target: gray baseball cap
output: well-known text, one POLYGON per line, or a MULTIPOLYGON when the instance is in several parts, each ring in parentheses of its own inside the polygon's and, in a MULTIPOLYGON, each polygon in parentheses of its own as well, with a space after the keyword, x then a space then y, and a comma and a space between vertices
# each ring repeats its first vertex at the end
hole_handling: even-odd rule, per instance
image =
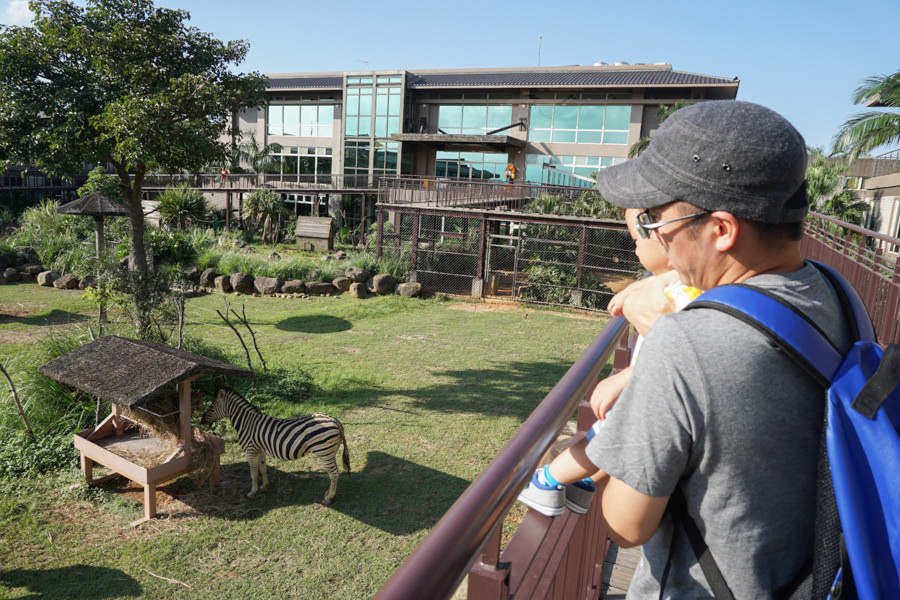
POLYGON ((660 127, 645 151, 638 157, 599 172, 596 179, 599 192, 608 201, 623 208, 650 208, 680 200, 707 210, 721 210, 749 220, 768 223, 783 223, 801 221, 809 209, 805 181, 807 150, 802 136, 790 123, 774 111, 759 105, 741 101, 722 100, 701 102, 675 111, 660 127))

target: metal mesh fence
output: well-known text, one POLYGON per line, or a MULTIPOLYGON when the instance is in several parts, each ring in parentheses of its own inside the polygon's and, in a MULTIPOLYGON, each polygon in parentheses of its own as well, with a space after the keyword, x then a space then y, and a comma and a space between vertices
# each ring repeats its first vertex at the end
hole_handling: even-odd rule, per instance
POLYGON ((393 205, 379 209, 379 256, 383 266, 386 261, 403 267, 392 271, 404 274, 407 280, 421 283, 425 292, 512 299, 524 302, 575 307, 591 310, 605 310, 612 296, 641 275, 642 269, 634 254, 634 244, 623 223, 531 216, 495 214, 491 211, 447 211, 393 205))

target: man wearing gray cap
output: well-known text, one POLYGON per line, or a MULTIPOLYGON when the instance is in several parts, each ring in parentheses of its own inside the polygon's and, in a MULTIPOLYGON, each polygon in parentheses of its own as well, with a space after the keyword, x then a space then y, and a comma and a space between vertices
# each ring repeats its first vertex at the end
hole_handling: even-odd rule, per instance
MULTIPOLYGON (((681 524, 674 525, 666 506, 677 489, 735 598, 766 598, 787 587, 802 571, 813 550, 817 452, 824 418, 823 389, 751 326, 723 312, 701 308, 664 316, 648 332, 631 379, 599 433, 584 447, 589 466, 605 473, 597 483, 597 493, 612 539, 622 546, 643 545, 643 557, 630 586, 628 598, 705 598, 712 594, 681 524)), ((802 137, 783 117, 761 106, 739 101, 707 101, 677 111, 662 125, 646 151, 637 158, 598 173, 597 186, 605 199, 621 207, 645 209, 638 222, 661 245, 684 283, 704 290, 728 283, 747 283, 783 298, 815 322, 821 330, 845 352, 851 344, 836 294, 817 269, 802 260, 799 242, 808 205, 805 188, 806 148, 802 137)))

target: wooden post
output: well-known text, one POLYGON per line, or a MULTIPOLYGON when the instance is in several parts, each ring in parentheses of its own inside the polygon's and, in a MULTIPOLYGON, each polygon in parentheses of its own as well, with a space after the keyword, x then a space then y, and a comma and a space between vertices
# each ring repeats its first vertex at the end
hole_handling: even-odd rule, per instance
POLYGON ((191 456, 192 438, 191 413, 191 379, 178 383, 179 397, 180 440, 184 453, 189 463, 191 456))

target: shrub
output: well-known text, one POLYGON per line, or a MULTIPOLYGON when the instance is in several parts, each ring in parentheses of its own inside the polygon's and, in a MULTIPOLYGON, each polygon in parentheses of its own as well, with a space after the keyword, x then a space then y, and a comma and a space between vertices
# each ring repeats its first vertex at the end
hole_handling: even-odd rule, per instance
POLYGON ((40 435, 33 441, 23 432, 3 432, 0 436, 0 477, 9 478, 46 473, 73 467, 78 464, 79 454, 73 445, 71 435, 40 435))
POLYGON ((196 260, 197 253, 188 236, 181 232, 169 231, 165 229, 152 227, 147 229, 145 237, 155 263, 167 262, 184 265, 191 264, 196 260))
POLYGON ((192 188, 186 184, 167 189, 156 197, 158 210, 161 224, 175 227, 178 231, 183 231, 190 225, 204 220, 209 212, 209 207, 204 195, 199 190, 192 188))
POLYGON ((556 304, 569 304, 571 299, 571 289, 576 285, 576 279, 571 266, 548 263, 537 260, 531 263, 525 270, 528 278, 528 284, 522 287, 519 292, 519 297, 524 300, 556 304))

